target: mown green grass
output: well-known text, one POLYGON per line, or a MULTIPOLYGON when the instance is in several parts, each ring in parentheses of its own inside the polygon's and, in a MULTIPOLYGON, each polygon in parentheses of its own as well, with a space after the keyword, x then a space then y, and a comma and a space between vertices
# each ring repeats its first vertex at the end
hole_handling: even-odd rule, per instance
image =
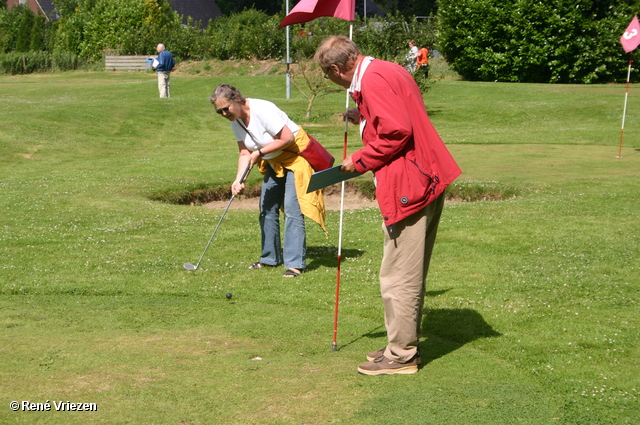
MULTIPOLYGON (((285 100, 282 76, 198 77, 174 75, 171 100, 158 100, 154 74, 75 73, 0 78, 0 423, 96 423, 283 424, 306 423, 383 424, 635 424, 638 418, 638 292, 640 133, 635 87, 631 89, 622 157, 617 159, 624 86, 568 86, 474 83, 446 80, 435 83, 425 99, 433 120, 464 172, 460 184, 467 186, 517 188, 518 196, 502 202, 449 203, 445 208, 428 283, 421 372, 411 376, 365 377, 355 372, 366 353, 385 344, 377 277, 381 254, 380 217, 376 208, 345 211, 338 352, 331 352, 339 212, 328 213, 329 238, 308 222, 309 272, 296 279, 282 279, 282 269, 246 270, 259 254, 258 212, 230 209, 199 270, 187 273, 181 265, 198 259, 222 211, 151 201, 150 195, 173 188, 230 183, 235 174, 237 149, 227 122, 215 114, 207 99, 217 84, 228 81, 248 95, 273 100, 340 158, 344 128, 337 114, 344 108, 344 95, 329 96, 316 104, 312 119, 303 119, 307 101, 292 90, 293 99, 285 100), (8 404, 14 400, 98 403, 98 412, 12 412, 8 404)), ((349 128, 350 152, 359 147, 357 128, 349 128)), ((249 181, 258 185, 259 175, 253 172, 249 181)))

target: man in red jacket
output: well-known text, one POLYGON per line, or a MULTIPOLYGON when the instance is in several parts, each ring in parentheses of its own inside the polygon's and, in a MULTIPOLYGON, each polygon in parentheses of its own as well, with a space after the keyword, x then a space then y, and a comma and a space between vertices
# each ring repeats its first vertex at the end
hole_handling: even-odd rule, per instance
POLYGON ((349 38, 342 36, 333 36, 323 41, 316 52, 315 59, 331 81, 348 89, 359 109, 346 112, 345 118, 360 124, 362 139, 365 146, 346 158, 340 170, 347 173, 373 171, 376 184, 376 195, 383 218, 384 250, 380 273, 380 287, 384 306, 388 345, 367 355, 368 362, 359 365, 358 372, 366 375, 409 374, 417 372, 421 360, 418 348, 425 292, 425 282, 438 225, 443 207, 445 188, 460 175, 461 171, 428 118, 422 95, 409 72, 397 64, 364 56, 349 38))

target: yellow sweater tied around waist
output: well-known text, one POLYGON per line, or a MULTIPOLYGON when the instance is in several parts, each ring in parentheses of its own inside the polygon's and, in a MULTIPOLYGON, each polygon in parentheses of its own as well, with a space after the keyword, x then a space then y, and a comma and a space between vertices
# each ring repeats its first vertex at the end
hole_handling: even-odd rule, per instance
POLYGON ((325 218, 326 214, 323 196, 323 190, 306 193, 310 178, 314 171, 311 165, 298 153, 305 149, 310 140, 306 133, 301 126, 295 138, 295 146, 287 146, 280 155, 272 159, 262 159, 258 166, 260 172, 264 175, 269 165, 271 166, 277 177, 284 177, 284 169, 288 169, 294 173, 294 177, 297 197, 301 211, 303 215, 317 222, 322 228, 326 236, 328 234, 325 225, 325 218))

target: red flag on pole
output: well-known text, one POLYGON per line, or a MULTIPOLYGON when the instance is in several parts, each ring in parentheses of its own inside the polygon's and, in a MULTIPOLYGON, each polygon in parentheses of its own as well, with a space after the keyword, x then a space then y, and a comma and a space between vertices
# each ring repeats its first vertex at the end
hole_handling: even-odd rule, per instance
MULTIPOLYGON (((355 0, 300 0, 296 6, 287 14, 280 24, 279 28, 295 24, 308 22, 320 17, 333 17, 349 21, 351 22, 350 29, 350 37, 352 40, 353 26, 353 22, 355 18, 355 0)), ((340 224, 338 250, 337 265, 336 288, 332 350, 337 352, 337 340, 338 312, 340 285, 340 265, 342 245, 342 230, 344 205, 345 184, 343 180, 342 185, 340 216, 340 224)), ((343 159, 345 159, 347 151, 347 138, 348 120, 345 120, 344 149, 343 159)), ((347 90, 346 96, 347 110, 349 102, 349 94, 347 90)))
POLYGON ((301 0, 283 20, 278 28, 294 24, 308 22, 319 17, 333 17, 349 21, 353 21, 355 16, 355 0, 301 0))
POLYGON ((625 32, 620 39, 620 41, 626 53, 628 53, 636 49, 640 43, 640 24, 637 15, 635 15, 625 32))

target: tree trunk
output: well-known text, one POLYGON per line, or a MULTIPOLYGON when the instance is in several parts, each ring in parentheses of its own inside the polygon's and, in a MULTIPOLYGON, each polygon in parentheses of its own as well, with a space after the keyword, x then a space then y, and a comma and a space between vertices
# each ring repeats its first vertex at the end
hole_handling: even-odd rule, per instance
POLYGON ((312 109, 313 103, 318 94, 314 93, 313 93, 309 100, 306 112, 306 117, 309 118, 312 109))

